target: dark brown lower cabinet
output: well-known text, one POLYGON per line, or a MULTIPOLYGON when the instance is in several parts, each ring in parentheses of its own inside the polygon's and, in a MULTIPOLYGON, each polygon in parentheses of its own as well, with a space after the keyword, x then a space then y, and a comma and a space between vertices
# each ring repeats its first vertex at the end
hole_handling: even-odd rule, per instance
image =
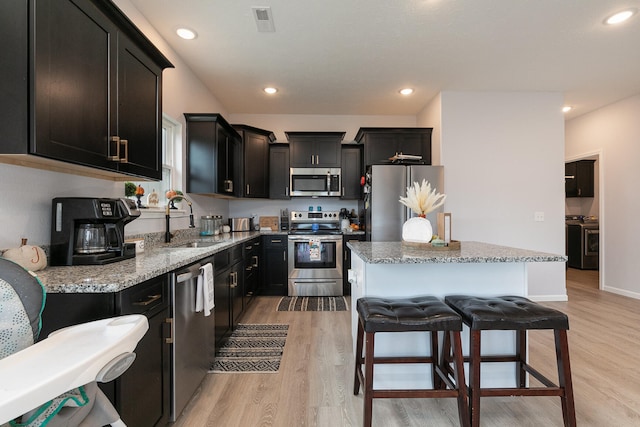
POLYGON ((144 314, 149 320, 149 330, 135 348, 136 359, 126 372, 110 383, 99 383, 100 387, 113 404, 123 420, 127 425, 145 427, 164 426, 168 422, 170 409, 170 346, 164 341, 169 334, 166 320, 169 316, 168 293, 168 281, 166 276, 159 276, 120 292, 114 293, 48 294, 42 318, 43 327, 39 339, 44 339, 52 332, 61 328, 100 319, 128 314, 144 314), (162 295, 159 299, 155 295, 162 295))

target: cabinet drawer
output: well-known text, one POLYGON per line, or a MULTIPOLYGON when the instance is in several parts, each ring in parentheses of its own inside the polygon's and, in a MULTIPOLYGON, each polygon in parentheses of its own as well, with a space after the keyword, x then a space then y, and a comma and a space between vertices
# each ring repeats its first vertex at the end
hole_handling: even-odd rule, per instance
POLYGON ((119 314, 139 314, 143 313, 149 316, 158 309, 167 307, 168 303, 168 298, 166 290, 166 277, 162 276, 150 280, 134 286, 119 293, 117 297, 119 300, 119 314))
POLYGON ((287 244, 287 235, 279 235, 275 236, 263 236, 264 242, 265 247, 269 248, 273 247, 277 247, 286 246, 287 244))

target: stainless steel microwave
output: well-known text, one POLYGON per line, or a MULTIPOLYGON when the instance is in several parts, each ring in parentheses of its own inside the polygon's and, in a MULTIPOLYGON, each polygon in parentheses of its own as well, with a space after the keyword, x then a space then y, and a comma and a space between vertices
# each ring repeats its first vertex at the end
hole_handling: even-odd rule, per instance
POLYGON ((341 196, 341 168, 290 168, 290 196, 316 197, 341 196))

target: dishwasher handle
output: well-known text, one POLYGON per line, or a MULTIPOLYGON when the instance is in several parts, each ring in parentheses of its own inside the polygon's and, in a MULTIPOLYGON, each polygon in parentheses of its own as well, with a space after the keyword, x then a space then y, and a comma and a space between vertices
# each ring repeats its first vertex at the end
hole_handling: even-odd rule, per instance
POLYGON ((187 281, 198 277, 201 273, 200 268, 207 263, 198 263, 176 272, 175 277, 176 283, 182 283, 187 281))

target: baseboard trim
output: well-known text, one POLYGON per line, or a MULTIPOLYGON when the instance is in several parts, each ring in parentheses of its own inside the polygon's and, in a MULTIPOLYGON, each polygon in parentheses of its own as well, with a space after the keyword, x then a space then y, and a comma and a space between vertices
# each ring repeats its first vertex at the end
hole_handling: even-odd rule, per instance
POLYGON ((568 297, 565 293, 565 295, 529 295, 527 296, 530 300, 538 302, 552 302, 556 301, 560 302, 564 302, 568 301, 568 297))

